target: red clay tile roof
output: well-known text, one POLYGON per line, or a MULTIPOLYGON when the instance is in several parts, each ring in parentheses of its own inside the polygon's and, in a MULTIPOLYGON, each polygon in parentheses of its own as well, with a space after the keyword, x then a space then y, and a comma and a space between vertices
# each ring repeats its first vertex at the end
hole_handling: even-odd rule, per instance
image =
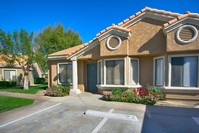
POLYGON ((145 7, 145 8, 131 16, 123 21, 117 24, 120 26, 122 26, 134 18, 142 14, 142 13, 147 11, 157 13, 168 15, 175 17, 177 17, 181 15, 182 14, 167 11, 155 9, 149 7, 145 7))
POLYGON ((112 25, 101 31, 97 34, 96 35, 97 37, 106 32, 112 29, 116 29, 121 30, 126 32, 130 32, 130 30, 126 28, 113 24, 112 25))
MULTIPOLYGON (((6 65, 7 63, 8 62, 4 61, 3 56, 5 55, 0 55, 0 65, 6 65)), ((13 64, 16 65, 20 65, 15 61, 13 64)))
POLYGON ((50 56, 63 55, 69 56, 77 51, 78 51, 83 48, 87 46, 82 44, 77 46, 76 46, 62 50, 48 55, 50 56))
POLYGON ((93 39, 87 43, 85 44, 83 44, 69 48, 56 52, 49 55, 47 56, 53 56, 66 55, 66 57, 69 57, 82 49, 89 45, 98 38, 95 38, 93 39))
POLYGON ((171 20, 163 25, 165 27, 170 25, 185 18, 188 17, 190 17, 199 18, 199 14, 197 13, 191 13, 188 11, 186 12, 184 13, 186 14, 183 14, 171 20))

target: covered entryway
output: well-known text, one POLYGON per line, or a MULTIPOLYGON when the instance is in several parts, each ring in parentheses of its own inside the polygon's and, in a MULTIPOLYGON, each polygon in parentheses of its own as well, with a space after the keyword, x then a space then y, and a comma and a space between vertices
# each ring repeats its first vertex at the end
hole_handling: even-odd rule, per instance
POLYGON ((98 93, 98 90, 96 86, 97 82, 97 64, 95 63, 90 63, 92 64, 87 64, 87 91, 91 92, 92 93, 98 93))

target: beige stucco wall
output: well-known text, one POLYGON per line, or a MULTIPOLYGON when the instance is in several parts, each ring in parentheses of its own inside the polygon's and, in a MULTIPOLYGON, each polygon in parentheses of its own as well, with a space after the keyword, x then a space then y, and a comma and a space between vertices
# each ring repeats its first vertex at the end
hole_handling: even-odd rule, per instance
POLYGON ((129 82, 129 78, 130 74, 129 67, 130 62, 128 61, 130 61, 128 56, 125 57, 125 63, 126 61, 125 65, 126 69, 126 73, 125 76, 126 74, 126 78, 125 85, 131 84, 129 82))
POLYGON ((84 61, 80 61, 82 60, 78 61, 78 89, 82 90, 80 91, 85 91, 85 84, 86 80, 85 75, 85 65, 84 61))
MULTIPOLYGON (((168 33, 167 34, 167 52, 178 51, 188 51, 199 50, 199 35, 196 40, 190 43, 186 44, 182 44, 177 41, 176 36, 176 32, 178 29, 178 28, 168 33)), ((194 26, 198 29, 198 33, 199 32, 199 28, 198 26, 194 26)))
MULTIPOLYGON (((53 85, 58 85, 58 71, 57 64, 59 63, 72 62, 68 60, 61 60, 57 61, 55 60, 53 61, 48 61, 48 75, 49 73, 48 77, 49 77, 48 81, 48 85, 49 87, 53 85)), ((78 68, 78 87, 81 91, 85 91, 86 81, 86 77, 85 79, 86 70, 85 72, 86 68, 85 62, 84 60, 80 60, 76 63, 79 63, 77 64, 78 68)))
POLYGON ((127 55, 127 39, 122 37, 120 37, 122 41, 121 44, 121 46, 116 50, 112 50, 108 49, 107 44, 108 37, 100 41, 100 56, 103 57, 112 56, 116 56, 127 55))
POLYGON ((48 63, 48 67, 49 73, 48 72, 49 76, 48 74, 49 79, 48 82, 49 80, 48 85, 48 86, 57 85, 58 85, 58 74, 57 67, 57 63, 61 63, 70 62, 66 60, 53 60, 51 61, 46 62, 48 63))
POLYGON ((153 57, 141 57, 139 58, 140 68, 140 78, 139 76, 140 80, 140 84, 144 86, 148 85, 146 84, 153 85, 153 57))
POLYGON ((131 31, 131 35, 129 38, 129 55, 157 55, 165 52, 166 46, 166 40, 165 35, 164 35, 162 30, 162 26, 165 22, 160 21, 147 18, 144 19, 130 27, 129 28, 131 31))
POLYGON ((83 54, 84 55, 79 56, 78 59, 99 59, 100 57, 100 45, 98 45, 96 46, 83 54))
MULTIPOLYGON (((24 76, 23 72, 21 68, 0 68, 0 81, 5 79, 3 79, 4 74, 3 76, 3 70, 16 70, 17 78, 16 76, 17 80, 17 85, 23 85, 23 76, 24 76)), ((29 71, 29 84, 32 85, 34 84, 34 80, 33 71, 29 71)))

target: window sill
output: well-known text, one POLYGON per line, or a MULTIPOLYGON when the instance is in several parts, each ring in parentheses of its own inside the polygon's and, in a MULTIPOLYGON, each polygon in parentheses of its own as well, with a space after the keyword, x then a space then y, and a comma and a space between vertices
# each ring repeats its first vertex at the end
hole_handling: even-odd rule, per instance
POLYGON ((172 87, 164 86, 166 87, 161 87, 165 89, 178 90, 199 90, 199 88, 197 87, 172 87))
POLYGON ((72 86, 74 84, 70 83, 62 83, 58 82, 58 85, 67 85, 72 86))
POLYGON ((106 88, 115 88, 113 87, 118 88, 138 88, 143 86, 139 85, 96 85, 97 87, 101 89, 106 88))

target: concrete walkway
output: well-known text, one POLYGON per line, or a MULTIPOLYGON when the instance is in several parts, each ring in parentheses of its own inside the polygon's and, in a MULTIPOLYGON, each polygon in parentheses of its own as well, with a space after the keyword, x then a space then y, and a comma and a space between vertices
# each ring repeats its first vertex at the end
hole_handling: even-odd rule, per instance
MULTIPOLYGON (((37 101, 48 101, 55 102, 68 103, 68 104, 72 102, 73 103, 78 105, 89 106, 94 106, 98 105, 98 107, 108 107, 113 106, 114 108, 114 105, 118 107, 117 108, 129 109, 129 107, 135 108, 133 107, 136 106, 136 108, 141 108, 141 110, 145 108, 145 105, 129 103, 115 102, 109 102, 101 100, 102 95, 89 93, 90 92, 82 92, 81 94, 77 95, 73 95, 62 97, 54 97, 44 96, 44 95, 43 91, 40 91, 36 94, 28 94, 20 93, 4 92, 0 91, 0 96, 9 96, 23 98, 33 99, 37 101)), ((195 100, 173 100, 167 99, 169 100, 158 101, 156 104, 156 106, 161 106, 178 107, 195 108, 199 108, 199 101, 195 100)))
POLYGON ((6 92, 0 91, 0 96, 9 96, 23 98, 31 99, 45 101, 52 99, 52 97, 42 96, 44 95, 40 92, 39 92, 36 94, 30 94, 18 93, 6 92))

